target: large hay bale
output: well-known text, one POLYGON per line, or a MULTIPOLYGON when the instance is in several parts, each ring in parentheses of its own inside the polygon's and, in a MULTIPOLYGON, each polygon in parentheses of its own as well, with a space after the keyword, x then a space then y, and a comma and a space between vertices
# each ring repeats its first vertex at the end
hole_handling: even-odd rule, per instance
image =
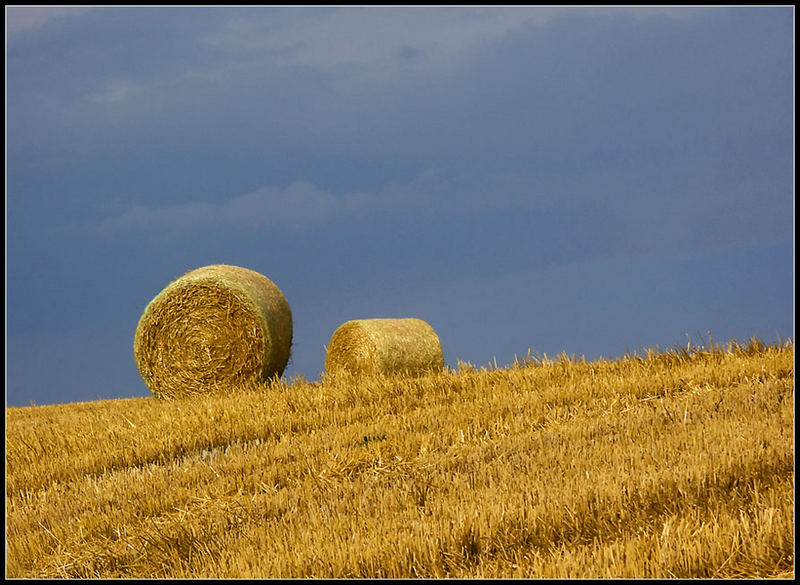
POLYGON ((343 371, 355 375, 383 375, 399 373, 414 375, 429 371, 441 371, 444 365, 441 342, 432 327, 424 321, 414 318, 400 319, 366 319, 349 321, 343 324, 333 333, 327 349, 326 364, 326 373, 330 375, 343 371))
POLYGON ((292 337, 292 317, 289 305, 279 288, 265 276, 249 269, 226 265, 210 265, 193 270, 174 280, 147 305, 139 321, 134 338, 134 353, 140 374, 154 395, 160 398, 176 397, 265 380, 282 374, 289 359, 292 337))

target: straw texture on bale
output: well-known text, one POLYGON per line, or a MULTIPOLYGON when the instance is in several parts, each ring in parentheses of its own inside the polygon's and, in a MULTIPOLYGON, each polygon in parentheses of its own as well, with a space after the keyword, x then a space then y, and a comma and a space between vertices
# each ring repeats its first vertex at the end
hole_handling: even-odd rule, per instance
POLYGON ((326 374, 346 372, 356 376, 367 375, 385 375, 401 373, 414 375, 429 371, 439 371, 443 369, 444 363, 441 342, 432 327, 424 321, 416 318, 404 318, 400 319, 366 319, 349 321, 343 324, 333 333, 327 349, 326 364, 326 374))
POLYGON ((157 398, 172 398, 261 381, 281 375, 289 360, 292 337, 292 317, 289 305, 280 289, 264 275, 248 269, 229 265, 210 265, 193 270, 171 282, 146 307, 139 321, 134 338, 134 352, 138 369, 145 383, 157 398))

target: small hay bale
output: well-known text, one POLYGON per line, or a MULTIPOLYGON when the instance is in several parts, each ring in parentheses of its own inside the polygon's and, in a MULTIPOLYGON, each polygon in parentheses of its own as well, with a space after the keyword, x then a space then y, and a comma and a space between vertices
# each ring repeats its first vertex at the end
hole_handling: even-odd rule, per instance
POLYGON ((372 319, 354 320, 344 323, 333 333, 327 349, 326 364, 326 373, 330 375, 344 371, 354 375, 384 375, 400 373, 414 375, 429 371, 442 371, 444 364, 441 342, 432 327, 424 321, 414 318, 401 319, 372 319))
POLYGON ((292 319, 290 307, 282 292, 273 282, 258 272, 231 265, 210 265, 193 270, 174 280, 147 305, 138 323, 134 339, 134 352, 138 369, 144 381, 157 398, 172 398, 261 381, 281 375, 289 360, 292 337, 292 319))

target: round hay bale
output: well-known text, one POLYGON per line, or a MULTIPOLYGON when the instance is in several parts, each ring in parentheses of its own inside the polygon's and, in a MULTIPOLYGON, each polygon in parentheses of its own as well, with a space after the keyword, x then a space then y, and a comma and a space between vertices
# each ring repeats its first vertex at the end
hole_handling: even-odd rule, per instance
POLYGON ((327 349, 326 364, 326 373, 330 375, 343 371, 355 375, 385 375, 399 373, 414 375, 429 371, 439 371, 443 369, 444 363, 441 342, 432 327, 424 321, 414 318, 403 318, 399 319, 368 319, 348 321, 335 330, 331 338, 327 349))
POLYGON ((145 383, 157 398, 171 398, 265 380, 282 374, 289 360, 292 337, 292 318, 289 304, 280 290, 272 281, 258 272, 231 265, 210 265, 193 270, 174 280, 147 305, 138 323, 134 339, 134 352, 138 369, 145 383))

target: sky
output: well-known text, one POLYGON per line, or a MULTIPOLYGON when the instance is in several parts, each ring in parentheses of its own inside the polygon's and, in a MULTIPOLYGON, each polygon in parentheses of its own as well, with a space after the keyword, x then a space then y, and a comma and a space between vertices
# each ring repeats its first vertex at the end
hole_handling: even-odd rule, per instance
POLYGON ((137 371, 132 348, 135 328, 145 305, 173 279, 199 266, 221 263, 256 269, 281 287, 292 309, 294 328, 292 358, 283 376, 316 380, 324 370, 325 348, 335 328, 352 318, 415 317, 426 320, 439 335, 447 365, 505 366, 526 355, 568 355, 609 359, 644 350, 714 342, 794 339, 794 7, 280 7, 6 7, 6 405, 23 406, 151 395, 137 371))

